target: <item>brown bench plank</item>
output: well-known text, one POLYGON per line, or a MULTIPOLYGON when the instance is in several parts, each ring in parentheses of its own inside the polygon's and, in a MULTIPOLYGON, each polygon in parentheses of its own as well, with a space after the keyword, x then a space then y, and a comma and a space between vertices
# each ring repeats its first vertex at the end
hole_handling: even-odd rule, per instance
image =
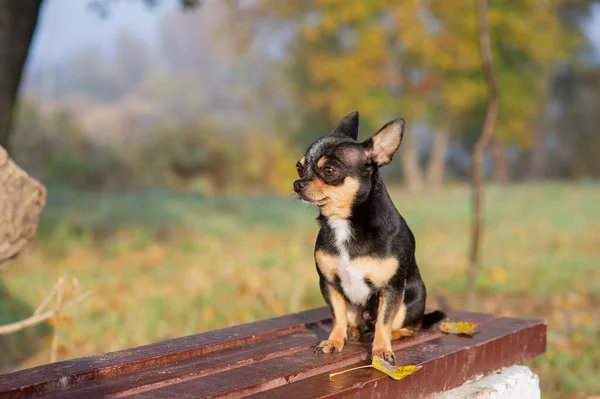
POLYGON ((423 369, 401 381, 395 381, 372 369, 358 370, 329 380, 328 373, 368 363, 370 342, 349 342, 341 355, 314 354, 309 350, 317 341, 326 337, 331 327, 328 309, 320 309, 220 330, 113 353, 61 362, 0 376, 0 398, 17 397, 69 398, 124 397, 151 398, 174 397, 214 398, 221 397, 236 398, 254 394, 258 397, 397 397, 399 391, 410 397, 423 397, 456 387, 479 374, 486 374, 545 352, 545 322, 519 319, 494 319, 491 315, 456 312, 448 315, 455 320, 475 321, 480 324, 481 332, 471 339, 442 334, 436 327, 393 343, 400 364, 423 364, 423 369))
MULTIPOLYGON (((411 364, 424 365, 422 369, 400 381, 396 381, 373 369, 361 369, 329 379, 329 373, 323 373, 299 382, 289 384, 257 394, 255 398, 351 398, 395 398, 399 397, 416 398, 423 398, 455 388, 476 377, 485 375, 544 353, 546 349, 546 322, 506 318, 492 321, 482 325, 480 333, 471 338, 465 338, 449 335, 408 348, 397 354, 399 364, 411 364)), ((334 371, 343 371, 343 367, 334 371)), ((370 363, 366 361, 360 364, 370 363)))
MULTIPOLYGON (((143 398, 193 397, 197 398, 218 397, 222 396, 231 397, 238 397, 259 392, 293 382, 301 380, 342 367, 351 367, 368 358, 371 344, 367 342, 349 342, 341 353, 336 355, 322 354, 316 355, 308 350, 298 352, 291 356, 266 360, 226 371, 179 383, 171 384, 151 390, 139 391, 132 397, 143 398)), ((393 342, 393 347, 395 351, 440 338, 444 335, 438 330, 433 329, 420 332, 417 336, 393 342)), ((483 314, 461 313, 451 313, 450 316, 462 320, 478 322, 487 322, 493 320, 492 316, 483 314)))
POLYGON ((212 352, 200 357, 196 357, 172 364, 156 366, 130 373, 123 374, 107 379, 103 378, 90 381, 73 386, 66 391, 60 390, 43 397, 45 398, 59 398, 63 399, 112 395, 120 396, 142 390, 147 390, 173 383, 184 381, 224 371, 256 362, 282 356, 292 356, 296 352, 303 350, 308 351, 315 342, 328 336, 328 329, 312 327, 304 331, 300 331, 266 340, 255 341, 240 347, 226 349, 212 352))
POLYGON ((316 325, 330 322, 330 314, 327 307, 321 308, 239 326, 222 329, 115 352, 65 361, 19 371, 10 374, 0 375, 0 398, 15 398, 51 392, 87 381, 112 378, 122 374, 166 364, 172 364, 215 351, 242 346, 256 340, 264 340, 306 329, 316 325))
MULTIPOLYGON (((91 397, 110 395, 120 396, 151 389, 208 375, 246 365, 255 361, 266 360, 273 358, 294 356, 295 352, 304 351, 314 356, 309 349, 318 341, 327 337, 330 330, 330 325, 325 323, 320 325, 315 325, 306 329, 264 340, 256 340, 243 346, 211 352, 205 355, 188 359, 171 364, 149 367, 129 373, 125 373, 108 378, 99 378, 70 386, 65 389, 58 390, 53 394, 44 395, 45 398, 68 398, 91 397)), ((451 313, 452 317, 465 318, 483 318, 492 319, 491 315, 466 315, 459 313, 451 313)), ((366 343, 363 351, 371 344, 366 343)))

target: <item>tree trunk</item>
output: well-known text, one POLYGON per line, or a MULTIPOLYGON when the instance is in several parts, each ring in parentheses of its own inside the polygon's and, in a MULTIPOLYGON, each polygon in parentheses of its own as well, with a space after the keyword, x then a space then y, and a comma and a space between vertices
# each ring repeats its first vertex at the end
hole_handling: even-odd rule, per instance
POLYGON ((502 184, 507 184, 511 181, 510 174, 510 170, 505 146, 501 142, 496 139, 492 139, 490 143, 491 149, 491 154, 493 162, 493 171, 494 177, 496 181, 502 184))
POLYGON ((430 189, 437 190, 441 189, 445 175, 446 163, 446 158, 449 142, 449 131, 446 126, 442 126, 436 130, 427 171, 427 182, 430 189))
POLYGON ((13 112, 23 69, 37 22, 40 7, 43 0, 0 0, 0 145, 9 150, 9 137, 11 129, 13 112))
POLYGON ((10 259, 16 256, 36 233, 39 217, 45 204, 46 190, 40 183, 28 175, 13 162, 4 149, 0 145, 0 271, 4 268, 10 259))
POLYGON ((492 138, 499 108, 498 87, 493 65, 490 38, 488 24, 488 5, 487 0, 475 0, 477 12, 477 21, 482 67, 488 83, 489 97, 482 132, 474 146, 472 154, 472 211, 471 244, 469 256, 469 268, 467 278, 467 308, 474 311, 476 307, 476 294, 477 280, 480 264, 480 245, 482 233, 482 204, 483 156, 487 146, 492 138))
POLYGON ((408 131, 403 140, 404 152, 401 157, 403 165, 403 170, 404 178, 408 191, 412 193, 418 193, 422 191, 424 186, 422 169, 419 160, 419 156, 416 141, 411 131, 408 131))

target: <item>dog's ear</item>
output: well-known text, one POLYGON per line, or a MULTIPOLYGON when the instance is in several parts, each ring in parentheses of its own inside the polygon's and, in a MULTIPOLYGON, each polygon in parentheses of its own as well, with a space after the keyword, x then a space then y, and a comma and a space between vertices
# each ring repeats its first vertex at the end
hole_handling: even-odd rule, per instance
POLYGON ((350 138, 357 141, 358 133, 359 119, 359 115, 358 111, 354 111, 345 116, 338 124, 332 132, 331 135, 336 136, 341 136, 350 138))
POLYGON ((405 121, 401 118, 397 118, 384 125, 378 132, 368 139, 363 142, 367 162, 379 166, 383 166, 387 164, 391 161, 394 154, 399 147, 403 138, 405 127, 405 121))

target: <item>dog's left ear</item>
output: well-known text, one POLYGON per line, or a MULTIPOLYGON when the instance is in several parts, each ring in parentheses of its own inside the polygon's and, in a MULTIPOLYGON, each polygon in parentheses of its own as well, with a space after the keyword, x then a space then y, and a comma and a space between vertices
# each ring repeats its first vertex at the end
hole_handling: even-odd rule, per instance
POLYGON ((358 133, 359 119, 359 115, 358 111, 354 111, 344 117, 338 124, 332 132, 331 135, 336 136, 341 136, 350 138, 357 141, 358 133))
POLYGON ((387 123, 374 135, 363 142, 367 163, 375 164, 378 166, 383 166, 391 162, 393 155, 399 147, 403 138, 405 127, 405 121, 401 118, 397 118, 387 123))

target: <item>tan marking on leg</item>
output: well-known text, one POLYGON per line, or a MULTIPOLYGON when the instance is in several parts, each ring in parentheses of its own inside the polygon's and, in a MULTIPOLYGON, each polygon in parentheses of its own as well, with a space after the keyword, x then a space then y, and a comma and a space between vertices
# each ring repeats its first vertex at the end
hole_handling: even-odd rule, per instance
POLYGON ((395 357, 391 347, 391 331, 392 324, 390 319, 387 323, 384 323, 384 315, 387 304, 384 295, 380 296, 379 304, 372 348, 372 357, 377 356, 391 363, 394 363, 395 357))
MULTIPOLYGON (((410 326, 405 327, 404 324, 406 317, 407 310, 406 305, 402 303, 396 315, 393 320, 392 325, 392 340, 396 340, 402 337, 408 337, 416 334, 418 328, 410 326)), ((404 295, 403 298, 404 301, 404 295)))
POLYGON ((334 316, 333 323, 333 328, 327 340, 322 341, 317 345, 316 350, 325 353, 334 353, 335 351, 339 352, 343 349, 347 335, 348 321, 346 315, 346 302, 342 295, 337 290, 330 286, 329 294, 334 316))
POLYGON ((392 330, 396 331, 401 329, 405 326, 403 326, 406 316, 407 309, 405 304, 403 303, 402 303, 396 315, 393 319, 392 326, 392 330))
POLYGON ((419 327, 407 327, 396 331, 392 331, 392 340, 397 340, 404 337, 409 337, 414 335, 419 331, 419 327))
POLYGON ((375 331, 373 345, 372 356, 377 356, 393 364, 395 363, 395 355, 392 350, 391 341, 393 338, 392 334, 393 326, 399 323, 402 325, 406 316, 406 307, 404 304, 404 293, 403 293, 400 305, 394 314, 385 322, 384 322, 386 310, 389 305, 385 295, 380 295, 379 305, 375 327, 375 331))
POLYGON ((327 158, 324 156, 320 158, 317 163, 317 167, 320 168, 324 166, 327 161, 327 158))
POLYGON ((335 277, 341 265, 341 261, 339 257, 334 255, 328 254, 321 250, 317 250, 315 254, 315 261, 319 269, 328 281, 333 283, 335 281, 335 277))

